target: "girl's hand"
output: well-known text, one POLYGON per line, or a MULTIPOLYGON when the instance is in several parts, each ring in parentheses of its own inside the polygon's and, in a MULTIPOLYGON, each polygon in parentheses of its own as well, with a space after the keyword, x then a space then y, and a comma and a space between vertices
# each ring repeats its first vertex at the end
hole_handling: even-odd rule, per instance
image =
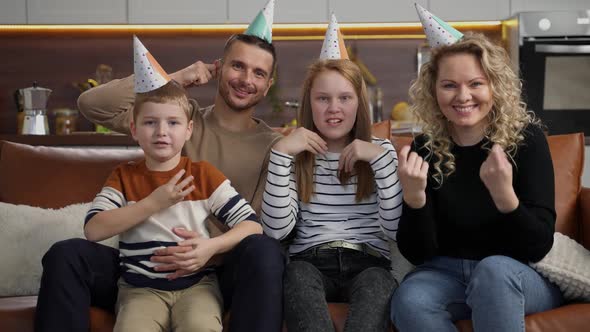
POLYGON ((314 154, 322 154, 326 153, 328 149, 327 144, 318 134, 302 127, 299 127, 293 131, 287 136, 283 138, 272 147, 277 151, 292 156, 294 156, 303 151, 308 151, 314 154))
POLYGON ((195 189, 194 185, 184 189, 187 185, 191 184, 193 180, 193 176, 190 176, 179 182, 186 170, 182 169, 165 184, 154 190, 146 199, 150 200, 153 205, 156 207, 158 212, 173 205, 183 200, 190 193, 195 189))
POLYGON ((482 164, 480 168, 480 178, 490 193, 499 211, 505 213, 512 211, 518 207, 519 201, 514 191, 512 184, 513 171, 511 163, 509 162, 505 153, 500 145, 494 144, 487 158, 482 164))
POLYGON ((398 155, 398 174, 403 190, 403 197, 406 204, 415 209, 423 207, 426 203, 426 196, 425 191, 427 183, 427 179, 429 164, 425 161, 415 152, 410 152, 410 146, 403 146, 398 155))
POLYGON ((349 173, 352 173, 354 169, 354 164, 358 161, 364 161, 369 162, 385 151, 383 147, 375 144, 357 139, 346 146, 342 151, 339 161, 339 170, 349 173))

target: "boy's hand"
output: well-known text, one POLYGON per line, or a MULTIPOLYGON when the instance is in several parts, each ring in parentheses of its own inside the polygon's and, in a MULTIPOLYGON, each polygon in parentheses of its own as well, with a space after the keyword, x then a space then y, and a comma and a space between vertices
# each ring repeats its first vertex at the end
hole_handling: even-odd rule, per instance
MULTIPOLYGON (((181 247, 189 247, 193 249, 186 252, 180 252, 172 254, 177 258, 176 265, 177 263, 178 269, 174 272, 166 277, 171 280, 181 277, 187 274, 192 273, 204 267, 211 258, 218 252, 213 239, 203 237, 197 234, 198 235, 177 243, 181 247)), ((178 235, 182 236, 187 230, 180 228, 174 230, 178 235)))
POLYGON ((220 67, 220 60, 215 60, 213 64, 208 64, 201 61, 198 61, 185 68, 182 69, 174 73, 170 74, 170 77, 179 83, 186 88, 203 85, 216 78, 218 71, 220 67))
MULTIPOLYGON (((189 244, 182 246, 180 243, 190 243, 186 241, 181 241, 178 245, 156 250, 151 258, 152 262, 162 263, 154 267, 155 270, 159 272, 170 271, 175 271, 167 277, 171 280, 196 271, 196 270, 190 271, 180 268, 183 260, 191 259, 190 255, 185 255, 189 258, 181 259, 175 254, 193 252, 193 246, 189 244)), ((199 238, 200 236, 197 232, 188 230, 181 228, 173 228, 174 233, 185 239, 189 240, 199 238)), ((207 266, 223 264, 222 256, 218 255, 208 259, 207 266)))
POLYGON ((169 207, 183 200, 190 193, 195 189, 194 185, 184 189, 187 185, 191 184, 193 180, 193 176, 189 176, 180 182, 179 181, 186 171, 182 169, 165 184, 159 187, 150 194, 146 199, 150 200, 154 207, 159 211, 169 207))
POLYGON ((339 161, 339 170, 350 173, 354 170, 354 164, 359 160, 368 162, 372 160, 385 151, 383 147, 375 144, 357 139, 346 146, 342 151, 339 161))
POLYGON ((322 154, 326 152, 328 148, 326 142, 316 133, 302 127, 300 127, 292 131, 288 136, 283 138, 273 146, 273 149, 282 153, 294 156, 303 151, 308 151, 314 154, 322 154))

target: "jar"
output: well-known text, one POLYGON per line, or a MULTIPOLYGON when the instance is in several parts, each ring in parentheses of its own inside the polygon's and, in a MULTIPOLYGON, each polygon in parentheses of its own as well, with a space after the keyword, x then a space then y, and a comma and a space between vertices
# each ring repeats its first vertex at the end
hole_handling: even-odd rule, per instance
POLYGON ((77 125, 78 111, 70 109, 54 109, 55 120, 56 134, 59 135, 68 135, 77 130, 77 125))

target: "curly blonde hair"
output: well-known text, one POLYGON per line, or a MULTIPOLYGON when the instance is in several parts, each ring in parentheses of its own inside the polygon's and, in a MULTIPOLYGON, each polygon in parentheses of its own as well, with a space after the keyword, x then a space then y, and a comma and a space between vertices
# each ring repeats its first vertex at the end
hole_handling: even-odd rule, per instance
MULTIPOLYGON (((510 68, 508 55, 504 48, 491 42, 482 34, 467 33, 462 39, 454 44, 441 46, 432 50, 431 60, 422 66, 417 79, 412 82, 409 92, 412 103, 409 109, 422 124, 425 141, 424 147, 429 151, 428 159, 434 156, 435 160, 433 164, 433 178, 440 187, 444 180, 455 171, 455 156, 450 152, 453 144, 449 130, 448 122, 437 103, 436 92, 436 83, 438 78, 439 66, 444 57, 457 54, 472 54, 478 59, 489 83, 492 94, 493 106, 488 115, 488 124, 485 129, 484 136, 492 144, 497 143, 505 150, 509 157, 513 158, 517 151, 519 144, 524 140, 523 131, 528 124, 541 124, 526 108, 526 104, 521 100, 521 82, 516 73, 510 68)), ((490 149, 492 145, 484 144, 483 148, 490 149)))

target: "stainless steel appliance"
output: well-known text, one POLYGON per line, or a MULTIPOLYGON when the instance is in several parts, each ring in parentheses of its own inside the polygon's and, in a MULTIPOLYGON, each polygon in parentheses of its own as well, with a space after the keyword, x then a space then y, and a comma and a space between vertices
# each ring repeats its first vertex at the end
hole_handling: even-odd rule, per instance
POLYGON ((505 22, 506 29, 512 61, 518 70, 523 81, 524 97, 529 109, 533 110, 542 120, 551 134, 583 132, 590 137, 590 10, 576 11, 524 12, 505 22))
POLYGON ((46 109, 48 98, 52 90, 37 86, 36 82, 31 87, 20 89, 15 92, 18 102, 22 101, 22 108, 24 112, 24 119, 21 132, 18 134, 31 135, 45 135, 49 134, 48 119, 47 121, 46 109))

